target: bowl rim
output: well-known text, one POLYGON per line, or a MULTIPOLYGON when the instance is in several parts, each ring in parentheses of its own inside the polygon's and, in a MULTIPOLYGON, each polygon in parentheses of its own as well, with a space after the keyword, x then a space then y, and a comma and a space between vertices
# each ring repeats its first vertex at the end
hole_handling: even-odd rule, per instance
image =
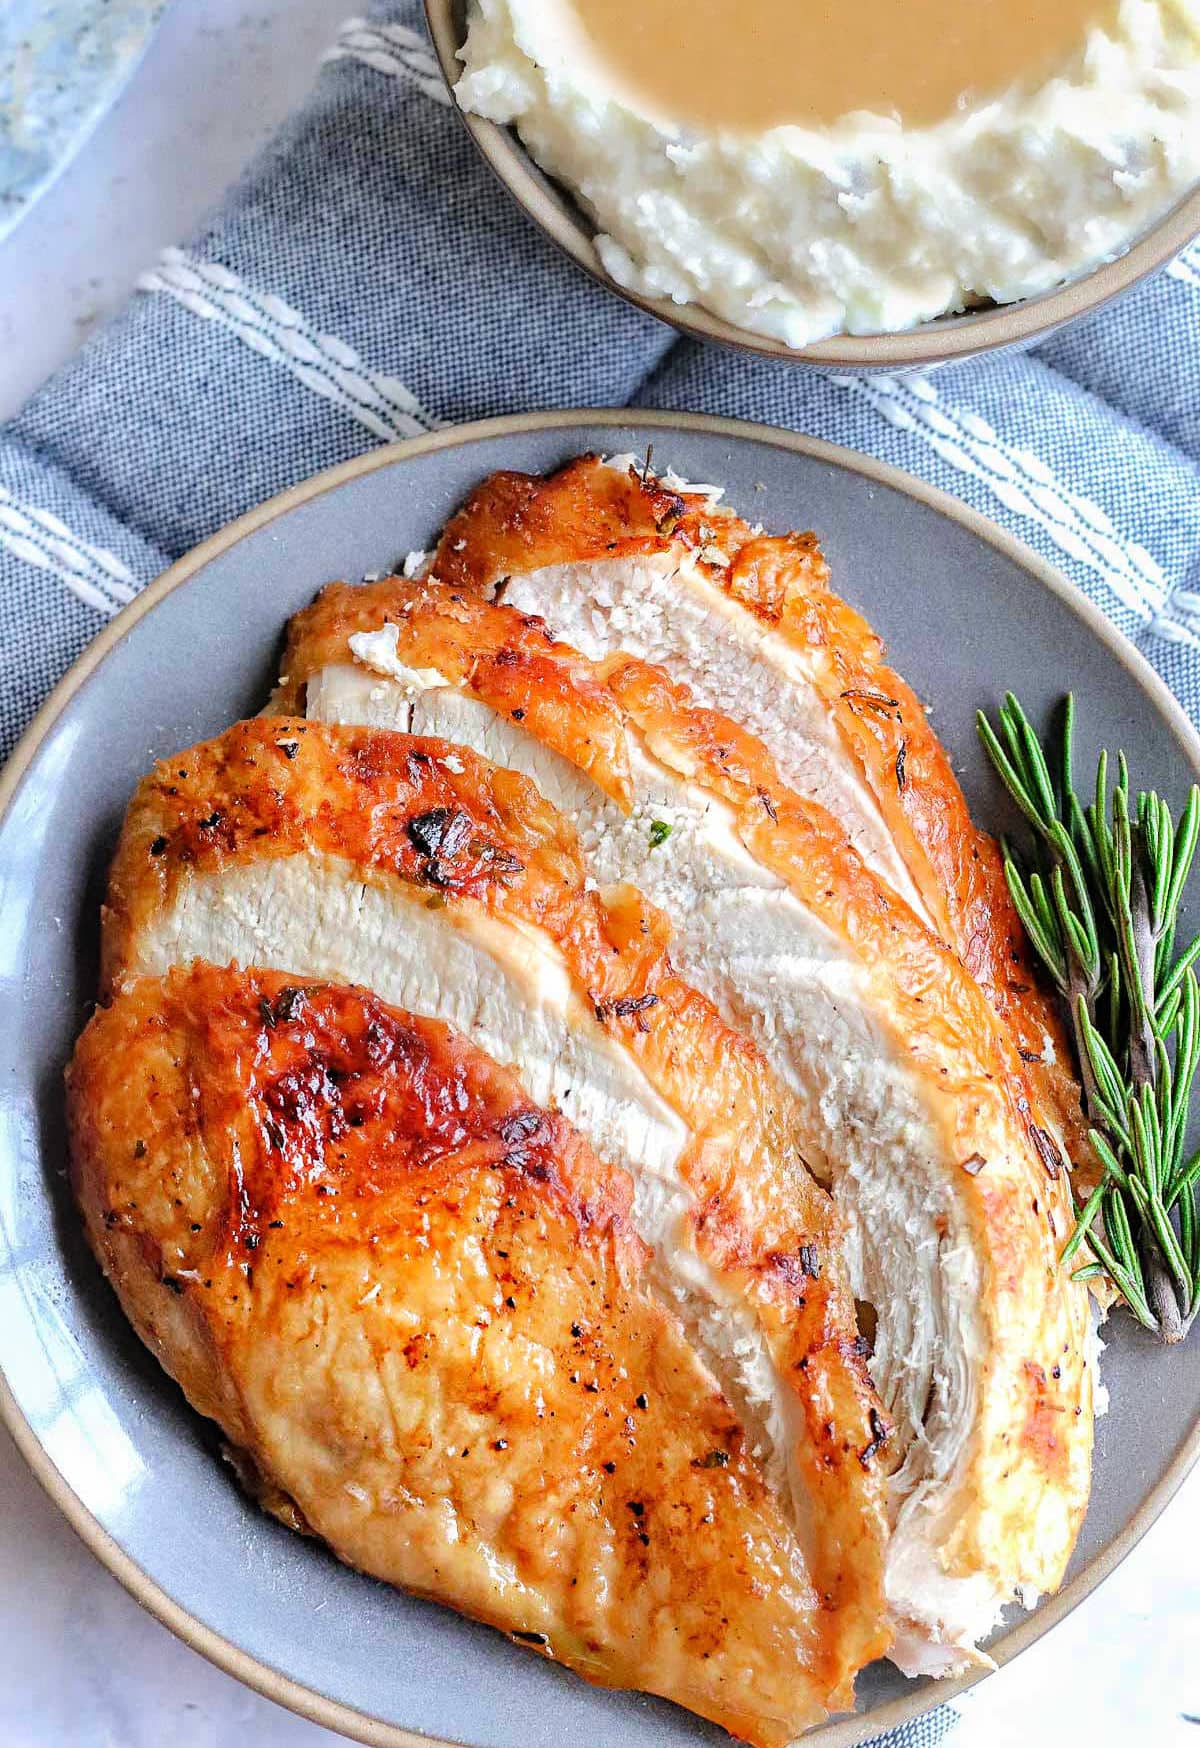
POLYGON ((1122 253, 1041 294, 981 311, 936 318, 908 330, 865 335, 837 334, 799 349, 732 324, 696 304, 647 297, 618 283, 603 266, 595 247, 593 226, 564 190, 561 194, 535 164, 512 129, 463 111, 453 95, 462 37, 455 20, 456 0, 424 0, 427 23, 451 104, 486 162, 528 218, 598 284, 689 338, 714 343, 749 355, 826 370, 897 372, 949 364, 1036 342, 1065 324, 1095 312, 1157 272, 1200 236, 1200 182, 1195 185, 1122 253))
MULTIPOLYGON (((0 774, 0 825, 4 824, 27 770, 64 709, 116 645, 160 602, 247 536, 294 509, 362 475, 437 451, 532 431, 629 426, 708 433, 733 441, 764 443, 854 472, 938 511, 1003 554, 1068 607, 1126 668, 1177 740, 1200 782, 1200 736, 1169 689, 1138 651, 1073 583, 1024 544, 951 495, 868 455, 808 436, 758 423, 705 414, 662 412, 623 407, 567 409, 487 419, 378 447, 315 474, 236 518, 174 562, 106 625, 47 696, 0 774)), ((140 1605, 193 1650, 267 1699, 370 1748, 463 1748, 462 1744, 391 1724, 327 1696, 278 1670, 201 1621, 147 1573, 102 1526, 59 1472, 19 1407, 0 1370, 0 1418, 38 1482, 88 1548, 140 1605)), ((1124 1529, 1060 1590, 1014 1624, 990 1650, 1001 1667, 1064 1619, 1124 1560, 1166 1508, 1200 1458, 1200 1412, 1191 1429, 1124 1529)), ((834 1718, 801 1738, 811 1748, 850 1748, 910 1720, 976 1685, 989 1671, 977 1670, 916 1689, 871 1712, 834 1718)))

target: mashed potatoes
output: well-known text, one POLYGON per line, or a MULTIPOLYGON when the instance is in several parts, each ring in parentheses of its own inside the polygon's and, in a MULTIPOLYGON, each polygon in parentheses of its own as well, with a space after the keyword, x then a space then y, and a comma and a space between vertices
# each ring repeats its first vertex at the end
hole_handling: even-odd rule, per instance
POLYGON ((616 282, 643 295, 699 305, 737 325, 799 347, 835 332, 896 331, 986 297, 1005 302, 1039 293, 1120 252, 1200 179, 1200 0, 1127 0, 1056 73, 961 107, 935 125, 915 125, 859 111, 826 126, 777 125, 756 133, 666 122, 593 53, 568 0, 472 0, 457 96, 464 109, 516 128, 537 162, 571 188, 597 223, 599 256, 616 282))

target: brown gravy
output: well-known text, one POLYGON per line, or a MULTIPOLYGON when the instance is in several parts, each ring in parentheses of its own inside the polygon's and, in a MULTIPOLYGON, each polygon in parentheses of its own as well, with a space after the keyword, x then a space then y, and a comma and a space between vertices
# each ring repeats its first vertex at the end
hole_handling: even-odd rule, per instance
POLYGON ((1084 42, 1091 26, 1115 15, 1115 0, 855 0, 852 5, 833 0, 566 0, 596 53, 618 82, 661 120, 757 132, 779 123, 828 123, 859 109, 921 125, 944 120, 972 99, 997 94, 1018 80, 1050 72, 1068 61, 1084 42))

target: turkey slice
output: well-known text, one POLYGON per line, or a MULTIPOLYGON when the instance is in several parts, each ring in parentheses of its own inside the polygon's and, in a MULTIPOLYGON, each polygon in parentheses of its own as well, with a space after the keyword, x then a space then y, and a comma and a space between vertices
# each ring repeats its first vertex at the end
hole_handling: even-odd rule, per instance
POLYGON ((510 473, 491 475, 447 526, 431 567, 451 592, 502 594, 508 603, 545 619, 558 637, 594 660, 622 654, 651 662, 688 687, 697 704, 722 710, 762 741, 786 784, 830 809, 868 865, 954 946, 1012 1032, 1056 1133, 1075 1160, 1090 1163, 1090 1150, 1062 1024, 1035 971, 993 841, 974 827, 953 770, 914 692, 886 661, 883 643, 866 621, 830 589, 829 570, 813 534, 765 535, 714 501, 711 494, 659 481, 635 466, 584 456, 545 479, 510 473))
POLYGON ((836 1627, 792 1528, 748 1447, 743 1429, 677 1317, 661 1305, 631 1219, 629 1178, 603 1166, 569 1122, 532 1104, 517 1080, 444 1025, 391 1008, 369 992, 201 964, 129 983, 83 1032, 68 1079, 73 1178, 91 1243, 135 1328, 200 1411, 221 1424, 240 1473, 284 1523, 321 1536, 351 1565, 473 1615, 596 1682, 664 1694, 764 1748, 782 1745, 819 1718, 843 1677, 836 1627))
POLYGON ((1057 1270, 1057 1251, 1070 1226, 1069 1191, 1049 1128, 1006 1033, 955 955, 866 866, 827 811, 790 790, 759 741, 640 661, 590 662, 517 611, 428 582, 390 579, 359 588, 335 585, 292 623, 279 707, 304 699, 314 716, 408 728, 459 742, 530 777, 577 825, 596 880, 630 880, 673 919, 672 953, 682 972, 757 1043, 793 1096, 797 1140, 812 1166, 832 1178, 847 1222, 854 1292, 877 1313, 873 1375, 898 1428, 887 1587, 898 1637, 893 1655, 908 1670, 948 1671, 971 1657, 1005 1602, 1058 1585, 1082 1517, 1090 1480, 1092 1389, 1086 1293, 1057 1270))
POLYGON ((831 1611, 832 1703, 849 1704, 853 1672, 888 1643, 882 1596, 886 1423, 870 1386, 841 1255, 841 1227, 828 1197, 810 1180, 797 1150, 798 1114, 753 1047, 671 969, 666 924, 633 890, 589 891, 574 830, 524 778, 441 741, 264 716, 165 763, 142 784, 130 808, 112 871, 103 940, 107 987, 203 959, 367 985, 383 999, 449 1024, 519 1076, 530 1099, 569 1115, 605 1162, 634 1180, 633 1222, 653 1253, 652 1271, 726 1390, 765 1474, 786 1504, 814 1580, 831 1611))

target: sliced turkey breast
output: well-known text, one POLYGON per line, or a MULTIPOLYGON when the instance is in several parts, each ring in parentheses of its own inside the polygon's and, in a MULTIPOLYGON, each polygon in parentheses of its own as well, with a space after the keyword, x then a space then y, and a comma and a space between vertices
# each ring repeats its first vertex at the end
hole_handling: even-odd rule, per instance
POLYGON ((809 1178, 799 1154, 800 1113, 753 1046, 675 974, 667 955, 667 921, 629 887, 603 895, 586 881, 576 833, 526 779, 441 740, 264 716, 165 763, 143 782, 130 808, 112 871, 103 940, 107 989, 201 959, 368 985, 383 999, 450 1025, 494 1059, 513 1068, 531 1101, 569 1116, 603 1161, 633 1178, 633 1224, 652 1252, 651 1274, 724 1387, 767 1479, 785 1503, 814 1583, 830 1613, 830 1703, 849 1704, 853 1673, 888 1643, 883 1597, 887 1423, 870 1384, 841 1253, 842 1228, 829 1199, 809 1178))
POLYGON ((478 1617, 596 1682, 657 1692, 768 1748, 818 1720, 845 1677, 837 1625, 790 1523, 747 1446, 746 1434, 675 1314, 661 1305, 631 1219, 632 1186, 624 1173, 604 1167, 568 1121, 531 1103, 516 1079, 447 1027, 391 1007, 365 991, 201 965, 128 983, 85 1029, 68 1076, 73 1179, 91 1243, 135 1328, 199 1411, 221 1424, 239 1470, 282 1521, 322 1537, 351 1565, 478 1617))
POLYGON ((750 1033, 792 1095, 796 1137, 808 1160, 831 1179, 848 1224, 852 1285, 877 1312, 873 1375, 897 1426, 887 1587, 903 1668, 944 1672, 968 1658, 1007 1600, 1058 1585, 1085 1509, 1090 1477, 1092 1388, 1086 1291, 1059 1271, 1056 1254, 1069 1229, 1070 1199, 1061 1160, 1016 1049, 960 960, 868 867, 828 811, 791 790, 761 743, 648 664, 621 657, 597 664, 551 639, 543 622, 431 581, 386 580, 360 587, 333 585, 292 624, 277 706, 439 735, 525 774, 575 822, 597 881, 630 880, 672 917, 674 962, 732 1023, 750 1033))
POLYGON ((831 591, 827 565, 812 534, 765 535, 714 501, 712 493, 670 488, 637 467, 584 456, 545 479, 505 472, 488 478, 447 526, 431 567, 448 590, 490 595, 500 588, 507 603, 545 619, 556 635, 593 660, 623 654, 652 662, 689 689, 698 704, 722 710, 763 742, 787 784, 830 810, 867 863, 954 947, 1010 1028, 1056 1131, 1077 1160, 1090 1154, 1070 1054, 1056 1009, 1040 981, 1009 897, 996 845, 974 827, 952 767, 911 687, 886 663, 883 643, 863 618, 831 591))

